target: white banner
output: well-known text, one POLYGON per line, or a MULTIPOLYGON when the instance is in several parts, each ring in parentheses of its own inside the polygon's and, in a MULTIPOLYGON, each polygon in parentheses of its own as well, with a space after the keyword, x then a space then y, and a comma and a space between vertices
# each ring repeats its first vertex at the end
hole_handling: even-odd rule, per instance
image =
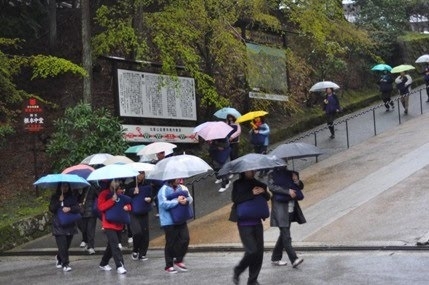
POLYGON ((249 92, 249 98, 260 99, 270 100, 279 101, 288 101, 288 96, 286 95, 275 94, 271 94, 259 92, 249 92))
POLYGON ((197 120, 196 107, 195 83, 193 78, 179 77, 175 77, 129 70, 118 69, 118 85, 119 107, 119 115, 126 117, 156 118, 165 119, 197 120))
POLYGON ((133 125, 121 125, 125 130, 124 137, 126 141, 131 142, 148 142, 148 143, 160 141, 175 143, 198 143, 198 138, 193 132, 193 127, 166 126, 155 126, 133 125))

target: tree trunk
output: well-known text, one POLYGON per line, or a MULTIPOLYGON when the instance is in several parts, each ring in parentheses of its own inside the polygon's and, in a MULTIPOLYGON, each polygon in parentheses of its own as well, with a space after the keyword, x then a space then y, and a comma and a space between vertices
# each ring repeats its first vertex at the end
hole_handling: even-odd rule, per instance
MULTIPOLYGON (((137 35, 139 40, 141 39, 144 31, 143 30, 143 13, 144 9, 143 8, 143 4, 139 1, 136 3, 133 4, 137 6, 134 7, 134 16, 132 22, 133 27, 136 32, 137 35)), ((130 55, 133 60, 135 60, 137 55, 136 52, 137 51, 132 51, 131 55, 130 55)))
POLYGON ((56 1, 54 0, 49 0, 48 4, 49 18, 49 48, 52 54, 56 49, 57 45, 57 26, 56 19, 57 21, 56 11, 57 7, 56 6, 56 1))
POLYGON ((82 32, 82 60, 83 68, 88 72, 88 76, 84 77, 83 82, 83 102, 91 104, 92 102, 92 61, 90 41, 91 36, 90 13, 90 9, 89 0, 81 0, 81 10, 82 32))

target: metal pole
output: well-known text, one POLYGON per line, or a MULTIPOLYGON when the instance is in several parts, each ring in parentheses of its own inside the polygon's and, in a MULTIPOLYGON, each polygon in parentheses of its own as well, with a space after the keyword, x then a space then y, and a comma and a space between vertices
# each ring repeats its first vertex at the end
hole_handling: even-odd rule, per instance
POLYGON ((194 185, 195 181, 193 181, 191 187, 192 185, 191 189, 192 193, 193 201, 192 205, 194 214, 194 220, 196 219, 196 215, 195 200, 195 187, 194 185))
POLYGON ((349 137, 348 124, 348 120, 347 118, 345 122, 346 124, 346 134, 347 144, 347 148, 351 147, 350 146, 349 141, 349 137))
POLYGON ((373 117, 374 132, 374 136, 375 136, 377 135, 376 124, 375 112, 375 108, 372 109, 373 117))
MULTIPOLYGON (((317 145, 317 132, 314 132, 314 143, 316 147, 317 145)), ((316 156, 316 164, 318 161, 318 156, 316 156)))
MULTIPOLYGON (((37 158, 36 141, 37 143, 36 137, 36 133, 33 133, 33 152, 34 170, 34 177, 35 177, 34 181, 36 181, 38 179, 37 164, 37 158)), ((37 198, 39 195, 39 193, 38 186, 36 186, 36 190, 35 192, 37 198)))
POLYGON ((401 124, 401 120, 400 109, 400 98, 402 97, 399 97, 398 101, 397 99, 398 104, 397 111, 398 109, 398 114, 399 124, 401 124))
POLYGON ((422 99, 422 89, 419 90, 420 104, 420 108, 421 114, 423 114, 422 99))

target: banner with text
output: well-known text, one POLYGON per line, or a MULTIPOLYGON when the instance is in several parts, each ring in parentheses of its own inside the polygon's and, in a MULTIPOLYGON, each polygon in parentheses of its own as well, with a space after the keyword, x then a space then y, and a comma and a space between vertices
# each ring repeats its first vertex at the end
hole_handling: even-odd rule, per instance
POLYGON ((125 130, 124 136, 126 141, 131 142, 151 142, 164 141, 174 143, 198 143, 198 138, 193 132, 194 128, 190 127, 168 126, 154 126, 132 125, 121 125, 125 130))

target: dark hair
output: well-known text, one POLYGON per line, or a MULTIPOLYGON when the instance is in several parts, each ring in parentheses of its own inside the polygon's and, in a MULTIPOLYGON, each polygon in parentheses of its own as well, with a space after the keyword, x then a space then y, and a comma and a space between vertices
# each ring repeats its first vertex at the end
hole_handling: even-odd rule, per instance
POLYGON ((236 121, 236 117, 230 114, 228 114, 227 117, 227 119, 232 118, 233 121, 235 122, 236 121))

